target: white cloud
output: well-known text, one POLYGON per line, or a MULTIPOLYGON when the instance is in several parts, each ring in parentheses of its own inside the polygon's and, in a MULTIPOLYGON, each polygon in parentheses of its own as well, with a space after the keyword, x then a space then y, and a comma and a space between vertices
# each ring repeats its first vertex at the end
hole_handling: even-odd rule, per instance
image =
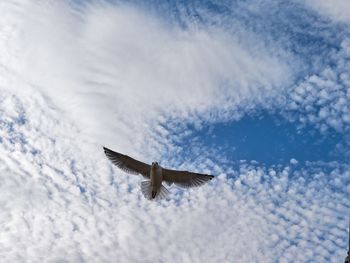
POLYGON ((310 6, 312 8, 318 12, 323 15, 325 15, 336 21, 345 22, 347 23, 350 22, 350 2, 347 0, 334 0, 330 1, 326 0, 305 0, 306 5, 310 6))
POLYGON ((348 102, 350 98, 350 65, 349 61, 350 55, 350 40, 346 37, 341 43, 339 51, 330 55, 333 66, 326 66, 320 73, 309 76, 303 81, 292 89, 287 100, 286 109, 291 114, 290 119, 297 119, 303 125, 308 124, 312 124, 325 133, 331 128, 341 133, 348 133, 350 126, 350 108, 348 102))
POLYGON ((299 163, 298 162, 296 159, 292 158, 291 160, 290 158, 290 163, 294 165, 299 163))
MULTIPOLYGON (((235 173, 236 179, 229 178, 224 174, 207 186, 185 192, 181 195, 172 187, 171 199, 160 203, 150 202, 142 198, 137 185, 139 178, 126 175, 116 170, 112 171, 109 163, 98 150, 89 138, 77 140, 82 135, 78 128, 60 111, 51 107, 40 93, 18 81, 12 82, 31 92, 14 95, 10 92, 3 92, 0 101, 1 121, 2 127, 12 127, 2 137, 0 161, 1 165, 0 185, 2 210, 0 221, 1 233, 0 246, 4 261, 46 261, 109 262, 112 257, 125 262, 155 262, 160 261, 185 262, 219 262, 236 259, 242 262, 253 261, 258 258, 268 262, 288 260, 306 261, 316 259, 320 262, 336 262, 343 257, 346 236, 347 218, 344 212, 349 209, 347 202, 349 174, 348 169, 336 168, 329 174, 310 170, 291 172, 290 167, 266 169, 245 164, 235 173), (26 139, 25 143, 15 140, 22 137, 26 139), (335 194, 333 187, 338 189, 335 194)), ((199 158, 187 167, 195 169, 203 160, 199 158)), ((223 165, 223 171, 229 170, 223 165)))
MULTIPOLYGON (((151 16, 144 11, 127 5, 88 4, 78 11, 61 2, 44 1, 39 3, 30 1, 25 5, 8 8, 11 4, 2 4, 14 15, 3 22, 16 24, 17 33, 5 45, 9 53, 5 59, 13 61, 8 67, 47 92, 59 106, 65 108, 79 121, 90 122, 83 124, 106 142, 113 142, 112 133, 128 133, 129 128, 140 129, 140 123, 146 127, 159 119, 159 116, 193 118, 199 114, 203 117, 209 112, 219 111, 221 115, 238 105, 250 107, 254 101, 261 101, 281 90, 292 74, 288 67, 288 62, 272 56, 270 50, 256 49, 241 45, 239 40, 218 28, 206 29, 194 26, 186 30, 170 25, 159 19, 151 16), (17 17, 16 12, 22 12, 25 8, 25 14, 17 17), (92 116, 84 119, 80 116, 92 116), (109 138, 104 131, 109 131, 109 138)), ((141 144, 144 138, 135 139, 133 143, 141 144)), ((127 145, 114 144, 120 147, 127 145)))
MULTIPOLYGON (((347 197, 348 171, 337 168, 328 174, 308 170, 291 173, 289 168, 280 169, 271 167, 268 172, 262 168, 245 165, 234 175, 238 177, 234 180, 222 175, 205 187, 185 192, 181 195, 172 187, 171 200, 157 204, 142 198, 137 185, 139 178, 126 175, 116 170, 112 171, 109 163, 103 156, 89 139, 77 140, 83 134, 58 110, 52 110, 46 100, 37 91, 30 89, 31 96, 25 93, 15 95, 8 92, 1 93, 2 127, 13 127, 2 136, 1 153, 1 200, 3 211, 0 218, 2 232, 0 246, 5 261, 40 260, 90 262, 108 262, 113 257, 125 262, 154 262, 159 260, 177 262, 211 262, 226 261, 234 258, 243 262, 254 261, 257 257, 267 262, 293 259, 304 261, 316 259, 320 262, 335 262, 342 258, 345 246, 347 219, 343 212, 348 210, 347 197), (21 137, 26 138, 26 143, 10 140, 21 137), (337 187, 339 191, 333 192, 332 187, 337 187), (25 122, 17 122, 24 117, 25 122), (299 251, 305 251, 302 256, 299 251)), ((198 158, 189 168, 199 167, 202 160, 198 158)), ((14 82, 27 90, 24 83, 14 82)))
MULTIPOLYGON (((0 5, 6 15, 0 17, 0 193, 1 212, 0 217, 0 253, 4 262, 38 261, 65 262, 110 262, 112 258, 125 262, 222 262, 234 259, 240 262, 250 262, 258 259, 263 262, 298 261, 337 262, 344 257, 346 235, 349 188, 349 167, 330 167, 331 173, 320 172, 317 165, 292 172, 290 167, 274 167, 264 168, 243 163, 240 171, 233 170, 229 162, 215 163, 223 159, 218 151, 207 152, 199 143, 193 151, 200 157, 181 163, 182 167, 212 171, 221 173, 212 183, 201 188, 187 191, 171 188, 171 199, 160 203, 149 202, 142 197, 138 185, 140 178, 126 175, 110 166, 97 142, 107 143, 145 160, 150 160, 167 153, 162 150, 191 151, 177 146, 172 131, 156 124, 176 118, 197 119, 196 114, 210 115, 213 109, 221 107, 225 110, 274 95, 282 89, 282 82, 292 74, 282 61, 269 55, 270 51, 262 50, 259 56, 219 29, 206 29, 191 28, 185 31, 165 24, 161 21, 129 6, 91 5, 78 11, 61 2, 47 1, 4 1, 0 5)), ((181 158, 164 159, 170 165, 180 164, 181 158)))

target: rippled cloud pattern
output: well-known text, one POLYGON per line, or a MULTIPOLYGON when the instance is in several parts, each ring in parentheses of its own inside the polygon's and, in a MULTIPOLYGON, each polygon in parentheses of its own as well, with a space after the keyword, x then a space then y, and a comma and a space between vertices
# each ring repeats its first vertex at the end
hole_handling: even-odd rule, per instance
POLYGON ((341 262, 346 257, 350 201, 350 6, 347 0, 326 1, 302 0, 195 1, 3 0, 0 4, 0 214, 0 256, 2 262, 341 262), (204 187, 186 190, 171 187, 169 199, 152 203, 142 197, 139 185, 141 177, 126 174, 114 167, 103 155, 102 145, 147 162, 157 161, 166 167, 214 174, 216 178, 204 187))

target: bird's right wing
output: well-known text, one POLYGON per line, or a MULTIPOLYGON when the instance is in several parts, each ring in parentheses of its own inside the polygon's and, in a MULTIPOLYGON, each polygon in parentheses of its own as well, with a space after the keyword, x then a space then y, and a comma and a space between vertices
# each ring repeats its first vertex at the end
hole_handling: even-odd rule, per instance
POLYGON ((150 176, 150 170, 151 166, 149 165, 134 159, 126 155, 120 154, 122 153, 115 152, 105 147, 103 147, 105 153, 108 158, 111 162, 122 170, 128 173, 133 174, 140 174, 145 177, 149 178, 150 176))
POLYGON ((162 171, 163 180, 169 183, 175 183, 177 186, 185 188, 200 186, 213 179, 214 177, 213 175, 203 174, 190 172, 188 171, 182 171, 166 169, 163 168, 162 171))

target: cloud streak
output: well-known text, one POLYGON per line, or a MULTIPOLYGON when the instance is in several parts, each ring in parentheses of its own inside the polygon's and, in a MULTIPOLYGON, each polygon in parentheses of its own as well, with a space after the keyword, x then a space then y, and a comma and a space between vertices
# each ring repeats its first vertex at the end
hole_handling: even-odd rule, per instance
POLYGON ((130 125, 135 126, 144 121, 157 121, 158 116, 187 118, 191 116, 202 115, 215 109, 227 109, 239 105, 244 105, 255 100, 260 101, 265 97, 281 89, 281 84, 287 80, 291 73, 286 63, 270 55, 268 51, 260 50, 259 54, 240 44, 238 39, 219 28, 204 29, 199 27, 193 27, 186 30, 164 23, 159 19, 147 15, 144 10, 122 4, 114 5, 106 4, 82 6, 78 13, 68 5, 48 2, 44 4, 31 3, 26 7, 31 15, 26 15, 20 19, 22 34, 13 41, 21 43, 20 51, 22 68, 21 73, 51 94, 65 107, 72 106, 68 109, 79 121, 81 115, 92 114, 101 121, 90 129, 103 126, 115 131, 121 126, 111 124, 111 119, 119 119, 124 115, 120 121, 126 126, 130 125), (46 68, 53 69, 47 72, 46 68), (88 112, 83 111, 90 108, 88 112))

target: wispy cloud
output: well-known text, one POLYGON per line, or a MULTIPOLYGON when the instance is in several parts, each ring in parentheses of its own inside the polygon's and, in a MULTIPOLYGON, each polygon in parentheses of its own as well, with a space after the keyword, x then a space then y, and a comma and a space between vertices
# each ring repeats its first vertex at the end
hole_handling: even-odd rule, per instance
POLYGON ((291 73, 286 62, 272 56, 270 51, 260 49, 259 54, 248 47, 242 45, 238 39, 219 28, 208 28, 193 27, 185 30, 179 27, 169 25, 154 17, 148 15, 141 9, 122 4, 115 5, 105 4, 84 6, 78 13, 67 5, 60 3, 41 4, 33 3, 26 6, 29 14, 19 18, 22 32, 13 40, 21 45, 18 51, 20 54, 21 74, 56 97, 62 106, 71 106, 69 110, 81 120, 80 115, 93 114, 99 121, 92 129, 103 126, 110 130, 124 132, 116 119, 122 122, 124 126, 136 125, 147 120, 156 120, 160 114, 169 117, 188 117, 192 115, 201 114, 217 108, 226 109, 246 101, 258 100, 281 88, 291 73))
POLYGON ((350 5, 349 1, 345 0, 336 0, 331 2, 324 0, 305 0, 306 4, 323 15, 325 15, 336 21, 349 23, 350 21, 350 5))
MULTIPOLYGON (((334 32, 339 51, 328 50, 331 37, 321 30, 322 54, 328 57, 324 60, 318 60, 315 42, 307 45, 298 34, 310 36, 309 28, 303 32, 303 25, 294 25, 292 17, 280 24, 292 24, 285 30, 274 23, 287 15, 271 16, 266 14, 278 14, 278 5, 271 2, 250 1, 241 5, 214 6, 212 14, 207 7, 189 9, 198 11, 198 17, 180 12, 182 23, 174 23, 139 5, 93 1, 81 5, 70 1, 2 1, 0 7, 0 66, 0 202, 2 210, 0 218, 0 253, 7 262, 33 261, 108 262, 114 258, 124 262, 203 262, 248 261, 281 262, 299 261, 339 262, 345 254, 348 202, 350 193, 349 165, 339 162, 328 163, 314 162, 266 165, 242 160, 238 170, 220 148, 211 149, 201 141, 181 143, 192 133, 207 123, 239 119, 248 111, 263 109, 282 112, 288 120, 311 125, 323 131, 334 129, 344 135, 348 130, 348 84, 348 40, 334 32), (138 186, 140 178, 127 175, 113 168, 103 155, 100 147, 103 143, 148 162, 163 156, 162 164, 200 171, 216 173, 216 179, 204 187, 187 191, 171 188, 171 199, 156 203, 144 200, 138 186), (313 50, 311 59, 302 59, 308 50, 313 50), (333 67, 327 67, 329 61, 333 61, 333 67), (195 129, 188 129, 189 122, 195 129)), ((314 13, 312 25, 324 29, 314 13)), ((308 12, 304 5, 290 6, 308 12)), ((282 14, 289 14, 284 8, 282 14)))

